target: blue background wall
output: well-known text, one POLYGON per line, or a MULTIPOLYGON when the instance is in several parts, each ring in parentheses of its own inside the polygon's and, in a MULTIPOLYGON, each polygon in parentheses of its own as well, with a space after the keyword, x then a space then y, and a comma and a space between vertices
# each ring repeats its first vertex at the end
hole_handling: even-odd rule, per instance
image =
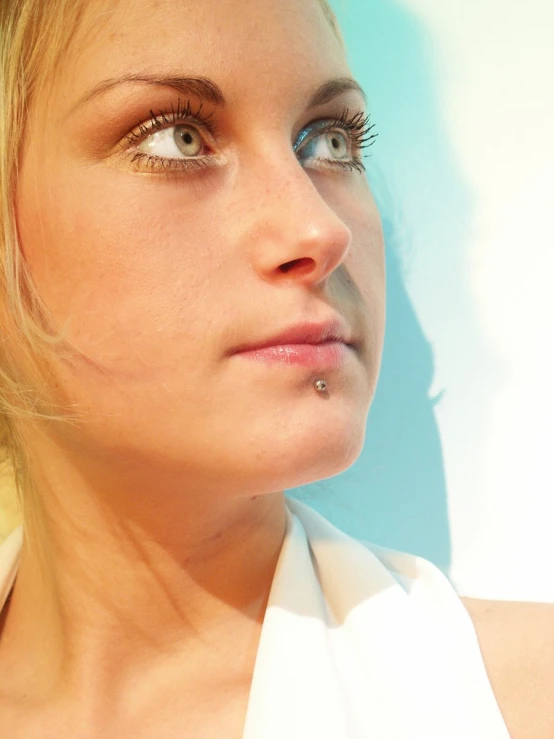
POLYGON ((385 229, 388 270, 388 320, 381 379, 368 422, 365 450, 354 467, 336 478, 293 492, 351 534, 395 548, 421 554, 445 570, 461 593, 481 597, 554 601, 554 590, 547 563, 554 560, 554 539, 549 532, 554 508, 554 395, 549 378, 554 370, 554 355, 549 346, 554 314, 554 292, 544 274, 554 274, 554 188, 552 184, 554 112, 551 75, 554 65, 554 49, 546 29, 554 27, 554 5, 544 0, 533 0, 521 7, 494 0, 471 4, 455 0, 338 0, 334 3, 348 47, 352 71, 369 95, 369 108, 379 136, 368 161, 368 176, 379 205, 385 229))

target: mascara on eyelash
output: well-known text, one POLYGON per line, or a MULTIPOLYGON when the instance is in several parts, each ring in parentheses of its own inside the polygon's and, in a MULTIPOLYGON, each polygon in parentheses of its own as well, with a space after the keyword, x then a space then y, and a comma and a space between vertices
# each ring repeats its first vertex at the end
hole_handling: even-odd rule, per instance
MULTIPOLYGON (((368 135, 373 128, 375 128, 375 124, 369 125, 371 114, 366 115, 361 111, 351 114, 349 109, 346 107, 338 118, 316 122, 309 125, 318 127, 317 133, 321 135, 338 127, 343 127, 351 134, 353 141, 358 149, 365 148, 373 144, 379 134, 368 135)), ((308 127, 301 132, 293 148, 295 152, 301 147, 305 139, 311 134, 308 127)))
MULTIPOLYGON (((373 144, 379 134, 368 135, 376 124, 369 125, 371 114, 365 115, 364 111, 358 111, 353 114, 345 107, 339 117, 313 122, 302 131, 292 148, 296 154, 315 127, 317 135, 321 135, 338 127, 343 128, 348 132, 351 144, 355 150, 359 151, 373 144)), ((143 122, 138 125, 138 132, 132 131, 126 138, 129 144, 138 144, 157 131, 181 123, 185 125, 187 121, 207 128, 212 135, 216 135, 215 126, 211 119, 214 114, 204 115, 202 102, 194 113, 189 100, 185 105, 179 100, 176 108, 172 103, 168 112, 161 110, 156 114, 151 108, 149 124, 143 122)), ((209 162, 204 158, 176 159, 135 152, 131 160, 135 165, 141 160, 149 170, 159 169, 167 171, 172 170, 201 169, 209 167, 209 162)), ((359 155, 347 160, 329 160, 328 168, 339 167, 362 172, 366 169, 359 155)))
POLYGON ((213 137, 217 135, 217 127, 212 119, 215 112, 207 114, 203 112, 204 105, 201 101, 197 110, 193 111, 190 100, 187 100, 185 104, 179 99, 176 107, 172 102, 169 110, 165 111, 161 109, 156 113, 152 108, 149 112, 149 120, 146 122, 141 122, 125 137, 129 144, 137 143, 153 133, 166 127, 189 121, 206 127, 213 137))

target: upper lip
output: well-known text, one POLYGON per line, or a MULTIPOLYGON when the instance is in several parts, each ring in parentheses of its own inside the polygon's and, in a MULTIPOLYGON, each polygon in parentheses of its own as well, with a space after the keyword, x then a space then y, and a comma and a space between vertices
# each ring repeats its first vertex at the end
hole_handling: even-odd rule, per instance
POLYGON ((287 328, 270 337, 238 346, 232 353, 236 353, 261 349, 274 346, 306 344, 316 345, 321 343, 333 341, 340 342, 350 346, 354 344, 351 335, 342 321, 334 320, 323 323, 300 323, 287 328))

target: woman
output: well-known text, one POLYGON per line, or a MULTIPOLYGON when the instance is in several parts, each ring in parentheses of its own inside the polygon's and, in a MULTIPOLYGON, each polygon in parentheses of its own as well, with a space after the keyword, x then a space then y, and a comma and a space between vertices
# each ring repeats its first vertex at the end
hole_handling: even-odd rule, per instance
POLYGON ((163 0, 12 0, 2 5, 4 85, 3 178, 2 404, 6 439, 20 473, 25 526, 6 540, 0 554, 0 712, 3 737, 318 737, 508 737, 467 613, 439 571, 420 559, 353 542, 303 505, 285 501, 283 490, 336 474, 352 463, 361 449, 367 413, 377 380, 384 325, 383 235, 377 210, 363 174, 362 151, 373 139, 363 94, 351 76, 330 10, 318 0, 205 0, 201 3, 163 0))

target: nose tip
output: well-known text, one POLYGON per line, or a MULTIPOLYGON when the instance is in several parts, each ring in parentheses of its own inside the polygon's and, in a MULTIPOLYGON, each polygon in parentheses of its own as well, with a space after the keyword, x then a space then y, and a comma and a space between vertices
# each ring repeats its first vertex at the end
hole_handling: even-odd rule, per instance
POLYGON ((304 235, 298 234, 298 240, 290 247, 302 255, 283 262, 279 266, 280 273, 298 279, 303 278, 317 284, 325 281, 339 266, 345 259, 349 251, 352 240, 351 230, 331 210, 333 223, 320 222, 319 227, 304 235))
POLYGON ((345 222, 326 200, 304 172, 302 171, 304 191, 300 199, 299 193, 290 192, 280 198, 279 208, 274 206, 270 220, 265 222, 265 235, 262 240, 262 244, 257 252, 258 268, 268 277, 275 279, 300 280, 317 284, 324 282, 345 259, 352 243, 352 231, 345 222))

